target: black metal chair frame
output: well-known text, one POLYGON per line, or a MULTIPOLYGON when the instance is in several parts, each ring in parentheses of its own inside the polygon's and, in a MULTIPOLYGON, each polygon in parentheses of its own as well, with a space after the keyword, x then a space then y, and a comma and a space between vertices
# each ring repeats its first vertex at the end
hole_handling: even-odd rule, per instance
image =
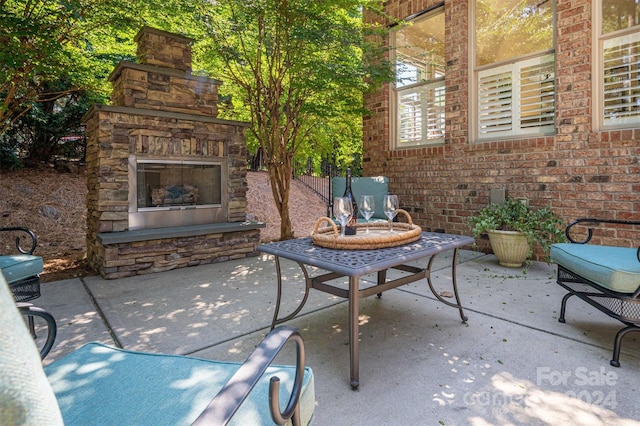
POLYGON ((15 243, 16 241, 16 249, 22 254, 26 254, 30 255, 34 252, 37 245, 37 238, 35 234, 29 229, 25 227, 3 227, 5 228, 0 228, 0 232, 11 232, 9 231, 18 232, 23 232, 27 234, 30 239, 31 243, 29 249, 22 248, 21 240, 25 237, 16 236, 15 243))
MULTIPOLYGON (((25 302, 40 297, 40 279, 38 275, 33 275, 35 276, 28 277, 20 281, 11 283, 10 288, 14 296, 15 302, 25 302)), ((32 255, 37 246, 37 238, 34 232, 25 227, 6 227, 0 228, 0 232, 16 232, 18 233, 15 239, 15 246, 19 254, 32 255), (23 248, 23 240, 29 241, 28 248, 23 248), (22 236, 21 233, 27 234, 22 236)))
POLYGON ((34 317, 40 317, 47 323, 47 336, 44 345, 39 350, 41 359, 44 359, 50 351, 55 341, 57 334, 57 325, 55 319, 50 313, 43 309, 32 305, 29 303, 17 302, 16 305, 23 316, 27 319, 29 331, 34 339, 34 341, 37 337, 35 327, 35 321, 34 317))
MULTIPOLYGON (((35 275, 16 282, 10 283, 9 287, 14 297, 16 304, 20 311, 27 320, 28 328, 34 340, 37 338, 34 317, 39 317, 43 318, 47 325, 47 337, 43 346, 40 350, 40 355, 43 360, 52 348, 57 332, 57 328, 55 320, 52 315, 42 309, 25 302, 36 299, 40 296, 40 280, 39 275, 35 275)), ((37 238, 34 232, 25 227, 2 227, 0 232, 12 232, 17 233, 15 240, 15 247, 18 253, 26 255, 32 255, 37 246, 37 238), (27 242, 26 248, 23 247, 23 241, 27 242)))
POLYGON ((305 368, 305 350, 302 336, 296 328, 288 326, 280 326, 269 333, 249 356, 195 421, 192 425, 223 425, 227 424, 262 376, 266 370, 274 361, 287 342, 292 341, 296 344, 296 367, 293 388, 285 410, 281 413, 279 398, 280 381, 278 377, 271 377, 269 385, 269 398, 271 417, 275 424, 282 425, 291 420, 294 426, 301 425, 299 401, 302 393, 305 368))
MULTIPOLYGON (((619 357, 622 338, 628 333, 634 331, 640 331, 640 286, 632 293, 622 293, 610 290, 581 276, 576 271, 571 271, 559 264, 558 268, 557 283, 570 292, 562 298, 561 310, 559 321, 565 323, 566 304, 569 298, 575 295, 609 316, 621 322, 627 326, 617 332, 614 342, 613 354, 610 364, 615 367, 620 367, 619 357)), ((602 224, 625 225, 640 225, 640 221, 613 220, 589 218, 580 218, 570 223, 567 227, 565 233, 570 243, 586 244, 593 238, 593 227, 588 227, 588 236, 583 241, 576 241, 571 235, 572 228, 577 225, 595 225, 602 224)), ((640 263, 640 246, 637 252, 637 258, 640 263)))
MULTIPOLYGON (((57 332, 57 328, 55 320, 52 315, 43 309, 24 302, 32 300, 40 297, 40 279, 38 274, 19 281, 11 283, 9 287, 14 297, 18 309, 27 320, 29 331, 34 340, 37 338, 35 324, 35 317, 40 317, 47 323, 47 337, 43 346, 39 349, 41 358, 44 359, 51 349, 54 343, 57 332)), ((17 233, 15 240, 15 247, 18 253, 28 255, 32 255, 37 246, 37 238, 34 232, 25 227, 2 227, 0 232, 12 232, 17 233), (23 241, 27 241, 27 245, 23 247, 23 241)))

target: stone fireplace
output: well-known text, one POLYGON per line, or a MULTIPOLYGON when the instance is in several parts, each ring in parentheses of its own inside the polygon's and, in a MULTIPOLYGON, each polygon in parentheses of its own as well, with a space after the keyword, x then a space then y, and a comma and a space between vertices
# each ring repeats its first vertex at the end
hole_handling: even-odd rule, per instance
POLYGON ((219 81, 191 73, 191 39, 144 26, 135 39, 138 44, 137 63, 121 62, 108 78, 113 86, 112 105, 96 105, 86 114, 88 188, 87 203, 87 251, 89 263, 105 278, 117 278, 221 261, 255 255, 261 228, 264 224, 246 221, 246 123, 216 118, 219 81))

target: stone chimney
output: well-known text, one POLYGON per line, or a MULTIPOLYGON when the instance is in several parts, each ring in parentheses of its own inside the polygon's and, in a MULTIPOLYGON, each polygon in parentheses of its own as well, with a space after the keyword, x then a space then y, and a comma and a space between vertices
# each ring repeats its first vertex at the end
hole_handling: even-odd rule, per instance
POLYGON ((191 72, 192 60, 192 54, 191 45, 194 40, 178 34, 170 33, 149 27, 144 26, 139 32, 134 39, 137 44, 137 62, 141 64, 145 64, 191 72))
POLYGON ((192 39, 179 35, 144 26, 134 39, 138 44, 137 56, 139 63, 122 61, 111 74, 109 80, 113 86, 111 97, 112 104, 127 107, 202 115, 210 117, 217 117, 218 89, 222 82, 207 77, 192 74, 192 53, 191 49, 192 39))

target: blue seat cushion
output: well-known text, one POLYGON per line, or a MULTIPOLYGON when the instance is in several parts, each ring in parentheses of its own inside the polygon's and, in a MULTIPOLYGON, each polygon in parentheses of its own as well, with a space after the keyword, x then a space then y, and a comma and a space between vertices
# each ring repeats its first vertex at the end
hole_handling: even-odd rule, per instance
POLYGON ((24 255, 4 255, 0 256, 0 269, 8 284, 12 284, 38 275, 43 272, 43 257, 23 254, 24 255))
MULTIPOLYGON (((383 210, 383 196, 388 194, 388 178, 383 176, 378 176, 374 177, 352 177, 352 191, 357 203, 362 195, 373 195, 375 203, 375 211, 371 221, 378 219, 387 220, 383 210)), ((346 186, 346 178, 342 177, 334 177, 332 180, 332 191, 333 197, 340 197, 344 194, 346 186)))
MULTIPOLYGON (((240 363, 223 362, 176 355, 164 355, 119 349, 94 342, 83 346, 69 355, 44 368, 58 401, 65 425, 184 425, 192 423, 240 366, 240 363)), ((295 366, 271 366, 233 417, 231 425, 273 425, 269 409, 268 387, 270 378, 276 374, 281 380, 281 410, 287 404, 295 374, 295 366)), ((312 370, 306 367, 300 403, 301 420, 304 425, 309 422, 315 408, 314 381, 312 370)))
POLYGON ((640 286, 640 263, 637 257, 637 249, 621 247, 586 244, 557 243, 552 245, 550 253, 551 260, 580 276, 610 290, 627 294, 635 292, 640 286))

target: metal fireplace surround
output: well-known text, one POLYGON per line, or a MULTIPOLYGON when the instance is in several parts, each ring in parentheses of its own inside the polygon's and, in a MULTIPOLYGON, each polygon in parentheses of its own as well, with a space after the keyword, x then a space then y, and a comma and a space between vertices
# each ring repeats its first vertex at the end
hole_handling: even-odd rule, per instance
POLYGON ((222 189, 227 187, 227 179, 222 170, 226 170, 226 161, 205 161, 183 160, 147 159, 129 156, 129 230, 208 224, 228 221, 226 213, 227 195, 222 189))

